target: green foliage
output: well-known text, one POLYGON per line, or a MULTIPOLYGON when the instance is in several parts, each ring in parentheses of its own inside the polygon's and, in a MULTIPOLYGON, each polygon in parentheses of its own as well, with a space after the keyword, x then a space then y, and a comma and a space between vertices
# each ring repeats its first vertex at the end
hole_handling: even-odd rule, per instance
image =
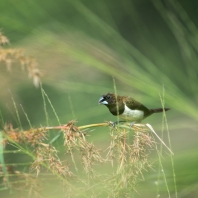
MULTIPOLYGON (((13 55, 16 59, 9 65, 13 73, 7 73, 1 54, 2 50, 13 46, 1 46, 0 59, 0 76, 1 80, 0 107, 2 112, 1 125, 1 130, 11 122, 14 129, 27 130, 40 126, 55 126, 68 123, 69 120, 77 119, 76 126, 85 126, 89 124, 98 123, 108 120, 116 120, 113 116, 109 115, 106 109, 96 104, 101 94, 114 91, 114 80, 116 85, 116 91, 120 94, 130 95, 149 107, 160 107, 165 102, 164 107, 170 107, 171 111, 167 113, 168 127, 164 124, 164 117, 153 116, 145 121, 151 123, 161 138, 170 146, 174 153, 173 159, 166 156, 164 149, 159 149, 163 155, 160 159, 155 152, 149 159, 157 162, 153 164, 154 171, 149 169, 144 182, 139 182, 136 188, 141 197, 192 197, 197 197, 197 180, 193 173, 196 174, 197 126, 198 117, 197 110, 197 100, 198 96, 197 87, 198 75, 197 58, 198 51, 197 34, 197 1, 161 1, 133 0, 117 1, 109 0, 93 1, 89 0, 45 1, 16 1, 1 1, 0 11, 1 15, 0 20, 3 32, 15 46, 24 47, 29 54, 37 59, 40 69, 43 73, 42 82, 43 91, 34 88, 30 81, 26 81, 27 76, 18 67, 16 52, 7 50, 7 57, 13 55), (163 95, 165 89, 164 100, 161 104, 159 95, 163 95), (6 92, 11 89, 12 96, 6 92), (162 136, 159 131, 163 131, 162 136)), ((90 132, 87 140, 91 147, 91 142, 102 150, 108 147, 110 141, 109 130, 98 129, 90 132)), ((63 154, 65 150, 63 136, 57 133, 56 129, 47 134, 48 140, 43 143, 53 142, 52 155, 56 159, 54 147, 59 151, 61 160, 66 158, 63 154)), ((5 165, 12 159, 22 173, 28 172, 29 160, 22 158, 13 158, 3 154, 7 152, 2 146, 1 162, 5 174, 5 165), (5 157, 6 162, 2 161, 5 157)), ((54 179, 47 184, 45 190, 54 189, 50 196, 64 194, 63 187, 54 179)), ((98 185, 93 186, 98 193, 98 197, 104 197, 108 195, 108 190, 102 194, 98 178, 98 185)), ((67 163, 74 168, 82 164, 74 155, 75 163, 73 159, 67 163)), ((24 150, 33 161, 32 148, 25 144, 24 150)), ((90 188, 85 194, 82 189, 82 194, 86 197, 92 196, 93 188, 90 188)), ((33 183, 34 179, 29 175, 19 175, 25 179, 33 183)), ((11 155, 22 151, 18 150, 11 150, 11 155)), ((140 196, 130 192, 126 196, 140 196)), ((107 182, 106 187, 118 180, 107 182)), ((41 145, 44 150, 50 149, 45 145, 41 145)), ((74 180, 72 184, 79 185, 78 181, 74 180)), ((119 177, 123 175, 128 172, 122 172, 119 177)), ((36 70, 34 77, 38 78, 36 70)), ((107 173, 112 168, 107 167, 107 173)))

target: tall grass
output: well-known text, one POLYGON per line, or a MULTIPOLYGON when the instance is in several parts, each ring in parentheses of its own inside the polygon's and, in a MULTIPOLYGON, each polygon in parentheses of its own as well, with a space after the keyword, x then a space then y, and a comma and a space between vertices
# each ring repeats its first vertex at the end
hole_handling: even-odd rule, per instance
MULTIPOLYGON (((181 164, 177 165, 177 156, 184 143, 189 141, 189 150, 195 136, 191 138, 192 132, 196 130, 197 112, 197 28, 189 16, 183 5, 176 1, 150 1, 147 5, 151 6, 154 14, 151 19, 158 19, 157 25, 150 25, 149 17, 143 9, 143 3, 132 1, 124 1, 114 5, 109 2, 102 2, 99 7, 85 1, 67 1, 68 11, 72 16, 65 17, 64 24, 53 20, 52 28, 49 24, 34 30, 32 35, 18 44, 35 48, 34 54, 41 59, 45 74, 43 82, 60 91, 60 95, 55 95, 55 101, 45 88, 41 89, 42 101, 45 116, 40 116, 40 123, 32 123, 26 110, 22 103, 22 110, 30 127, 26 131, 22 123, 17 126, 20 130, 10 124, 4 123, 2 129, 6 146, 9 142, 16 150, 12 151, 1 149, 2 179, 4 177, 5 185, 0 189, 4 192, 6 184, 19 191, 25 191, 32 196, 47 196, 55 197, 60 196, 83 197, 138 197, 138 193, 143 196, 145 191, 146 196, 177 197, 188 195, 188 179, 181 174, 190 170, 187 165, 180 171, 181 164), (97 117, 102 121, 110 119, 94 102, 100 95, 115 90, 120 94, 130 95, 140 101, 149 106, 157 104, 163 106, 164 101, 171 110, 167 117, 164 114, 162 123, 155 123, 158 129, 161 124, 163 133, 161 138, 176 155, 168 157, 164 152, 168 152, 162 143, 160 149, 154 138, 145 126, 134 128, 134 133, 126 126, 120 126, 115 132, 108 128, 108 122, 93 124, 97 117), (6 152, 16 153, 21 152, 30 157, 24 163, 15 162, 16 169, 3 160, 6 152), (119 13, 115 14, 112 10, 118 7, 120 11, 127 14, 134 31, 128 30, 131 34, 123 35, 120 23, 119 13), (166 91, 161 104, 159 95, 164 87, 166 91), (155 150, 157 146, 158 160, 156 153, 148 155, 151 150, 155 150), (186 180, 186 187, 178 185, 186 180), (185 133, 189 134, 185 142, 183 138, 185 133), (50 111, 53 111, 54 120, 50 116, 50 111), (154 160, 153 171, 149 169, 154 160), (115 79, 116 90, 113 83, 111 78, 115 79), (58 108, 64 113, 60 117, 58 108), (79 122, 68 121, 75 118, 79 122), (61 101, 61 95, 67 96, 61 101), (139 182, 145 177, 146 182, 139 182), (45 127, 35 127, 41 124, 45 127), (56 33, 60 29, 63 33, 56 33), (54 126, 55 119, 58 126, 54 126), (99 141, 102 145, 96 146, 99 141), (144 169, 149 172, 145 175, 144 169)), ((8 50, 2 47, 1 52, 5 51, 8 62, 5 61, 8 71, 14 64, 9 57, 14 57, 14 61, 20 61, 15 50, 8 50)), ((38 80, 41 75, 40 71, 35 73, 36 85, 40 84, 38 80)), ((17 102, 13 100, 14 108, 19 121, 19 115, 16 107, 17 102)), ((35 7, 46 13, 46 10, 34 2, 35 7)), ((197 183, 195 178, 191 190, 196 191, 197 183)), ((192 157, 189 164, 196 164, 192 157)), ((19 52, 19 57, 23 59, 23 53, 19 52)), ((188 155, 182 155, 184 161, 188 155)), ((29 16, 24 12, 25 18, 29 16)), ((35 117, 40 115, 37 111, 35 117)))
MULTIPOLYGON (((99 196, 114 197, 132 196, 136 191, 136 187, 138 180, 143 179, 143 171, 151 167, 151 163, 149 159, 149 153, 154 149, 158 149, 154 138, 146 125, 138 124, 133 126, 133 130, 125 124, 115 128, 110 127, 110 134, 109 138, 110 142, 108 148, 104 149, 103 153, 92 143, 87 140, 87 135, 89 135, 89 131, 85 130, 93 127, 112 126, 108 123, 103 123, 93 124, 82 126, 75 126, 75 121, 71 121, 63 125, 55 126, 48 126, 37 128, 31 128, 27 130, 13 128, 12 124, 5 124, 1 132, 2 136, 1 153, 1 165, 2 171, 1 175, 4 181, 1 190, 10 189, 14 192, 19 191, 23 196, 36 197, 49 196, 53 191, 48 192, 42 189, 52 183, 56 189, 56 197, 64 197, 63 192, 59 188, 64 188, 67 193, 67 197, 88 197, 92 196, 97 197, 99 196), (19 152, 30 159, 25 164, 15 163, 11 164, 4 162, 4 155, 9 144, 14 148, 10 152, 13 157, 19 152), (60 157, 60 151, 55 147, 54 143, 57 139, 49 142, 48 134, 52 130, 57 130, 63 139, 64 152, 68 155, 65 157, 60 157), (25 167, 30 171, 21 170, 17 170, 19 166, 25 167)), ((46 93, 41 89, 53 109, 56 117, 56 112, 51 103, 46 93)), ((18 116, 18 110, 14 101, 16 113, 18 116)), ((27 120, 30 121, 26 115, 27 120)), ((107 127, 105 130, 109 131, 107 127)))

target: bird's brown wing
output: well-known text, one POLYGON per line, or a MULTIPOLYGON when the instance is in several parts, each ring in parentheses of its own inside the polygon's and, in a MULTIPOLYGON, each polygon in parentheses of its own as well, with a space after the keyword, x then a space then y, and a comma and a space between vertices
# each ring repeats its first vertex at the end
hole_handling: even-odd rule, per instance
POLYGON ((128 97, 124 100, 126 101, 124 101, 128 108, 132 109, 133 110, 141 110, 145 112, 145 113, 149 112, 149 109, 142 104, 138 102, 134 99, 130 97, 128 97))

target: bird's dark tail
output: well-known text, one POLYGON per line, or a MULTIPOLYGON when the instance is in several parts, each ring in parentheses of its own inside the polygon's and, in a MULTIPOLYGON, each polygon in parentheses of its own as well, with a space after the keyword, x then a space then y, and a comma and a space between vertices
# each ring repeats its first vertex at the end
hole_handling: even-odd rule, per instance
POLYGON ((156 113, 163 112, 163 110, 166 111, 170 110, 170 108, 163 108, 165 109, 161 108, 156 108, 158 109, 150 109, 150 113, 153 114, 151 113, 156 113))

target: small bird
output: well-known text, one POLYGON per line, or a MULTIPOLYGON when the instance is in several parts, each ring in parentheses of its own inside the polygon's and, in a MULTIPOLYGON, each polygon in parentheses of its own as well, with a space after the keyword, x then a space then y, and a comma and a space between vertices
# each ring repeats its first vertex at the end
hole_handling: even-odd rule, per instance
MULTIPOLYGON (((108 93, 103 95, 102 95, 99 100, 99 104, 103 104, 108 107, 109 111, 115 116, 119 116, 119 118, 125 121, 131 122, 130 126, 131 128, 133 124, 140 122, 147 117, 155 113, 166 111, 170 110, 170 108, 164 108, 149 109, 134 99, 130 97, 126 96, 122 96, 116 95, 113 93, 108 93)), ((117 122, 114 122, 113 125, 117 124, 117 122)))

